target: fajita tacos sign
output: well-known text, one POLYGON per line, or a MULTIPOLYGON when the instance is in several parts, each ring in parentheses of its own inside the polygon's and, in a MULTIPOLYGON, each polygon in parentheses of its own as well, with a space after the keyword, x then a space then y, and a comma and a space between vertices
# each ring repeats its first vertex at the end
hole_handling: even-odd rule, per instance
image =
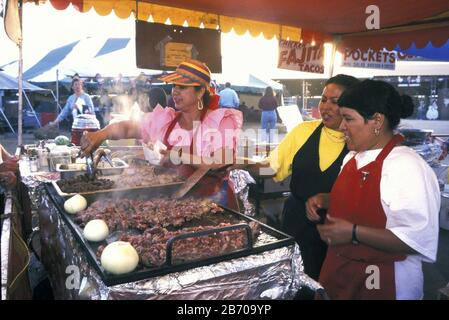
POLYGON ((279 55, 278 68, 298 71, 316 73, 324 73, 324 49, 323 44, 313 46, 310 44, 304 44, 299 42, 283 40, 279 40, 279 55))

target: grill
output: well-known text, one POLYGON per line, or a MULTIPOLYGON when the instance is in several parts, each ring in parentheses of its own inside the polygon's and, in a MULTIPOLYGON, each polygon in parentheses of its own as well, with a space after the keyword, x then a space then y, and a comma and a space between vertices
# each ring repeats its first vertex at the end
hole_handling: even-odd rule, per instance
MULTIPOLYGON (((207 230, 175 236, 168 241, 166 247, 166 259, 165 264, 157 267, 144 267, 140 266, 132 272, 121 275, 114 275, 105 271, 96 255, 97 250, 100 245, 105 245, 107 242, 93 243, 89 242, 84 239, 81 228, 74 222, 73 217, 66 213, 63 207, 65 199, 59 195, 52 184, 46 182, 45 189, 58 211, 69 227, 79 244, 85 252, 90 264, 100 276, 105 284, 109 286, 137 281, 176 272, 187 270, 228 260, 261 253, 267 251, 295 244, 293 238, 253 219, 230 209, 224 208, 224 213, 216 214, 220 216, 219 221, 211 221, 217 223, 220 222, 229 222, 233 225, 217 229, 207 230), (246 233, 248 240, 245 247, 223 254, 192 261, 182 261, 178 262, 172 254, 173 248, 177 241, 184 239, 211 235, 232 230, 240 230, 246 233), (251 230, 247 224, 251 222, 255 222, 259 223, 261 233, 257 240, 253 243, 251 235, 251 230), (246 223, 238 223, 242 221, 246 223)), ((210 225, 210 220, 201 218, 199 221, 188 222, 194 225, 210 225)), ((91 196, 87 199, 89 203, 107 194, 100 193, 91 196)), ((127 194, 122 194, 121 197, 134 197, 137 195, 131 191, 127 194)), ((108 238, 109 242, 115 241, 112 233, 108 238)), ((190 225, 183 225, 184 228, 190 225)))

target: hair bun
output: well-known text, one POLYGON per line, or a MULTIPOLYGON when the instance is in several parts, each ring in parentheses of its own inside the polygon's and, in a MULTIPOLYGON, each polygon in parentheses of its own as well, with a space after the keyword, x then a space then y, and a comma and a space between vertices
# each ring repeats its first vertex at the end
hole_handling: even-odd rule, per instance
POLYGON ((414 110, 414 105, 412 99, 409 95, 401 95, 401 112, 400 117, 402 118, 406 118, 412 115, 414 110))

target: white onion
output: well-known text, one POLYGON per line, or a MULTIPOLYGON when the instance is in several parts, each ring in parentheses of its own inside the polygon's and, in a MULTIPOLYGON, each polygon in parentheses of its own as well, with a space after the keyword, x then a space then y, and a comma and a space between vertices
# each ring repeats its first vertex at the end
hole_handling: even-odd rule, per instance
POLYGON ((89 221, 84 228, 83 233, 84 237, 89 241, 97 242, 99 241, 103 241, 109 234, 109 229, 107 225, 103 220, 99 219, 96 219, 89 221))
POLYGON ((65 211, 70 214, 75 214, 87 208, 87 200, 81 195, 77 194, 65 201, 64 206, 65 211))
POLYGON ((132 245, 128 242, 121 241, 117 241, 108 245, 103 251, 101 257, 101 263, 104 269, 109 272, 113 274, 122 274, 130 272, 134 270, 138 264, 139 260, 139 257, 137 252, 132 245))

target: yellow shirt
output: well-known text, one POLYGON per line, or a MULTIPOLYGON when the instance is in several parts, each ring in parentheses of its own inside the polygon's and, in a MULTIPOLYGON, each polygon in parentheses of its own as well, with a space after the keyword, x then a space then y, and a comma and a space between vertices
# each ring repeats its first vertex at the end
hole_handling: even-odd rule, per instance
MULTIPOLYGON (((297 126, 289 133, 285 137, 277 147, 270 154, 268 158, 271 168, 277 173, 273 180, 281 181, 288 177, 292 172, 292 164, 294 156, 302 147, 317 127, 321 124, 321 120, 315 120, 313 121, 307 121, 302 123, 297 126)), ((319 165, 321 170, 324 171, 331 166, 334 161, 338 158, 345 144, 344 139, 344 134, 341 132, 333 130, 323 126, 320 137, 319 150, 319 165)))

